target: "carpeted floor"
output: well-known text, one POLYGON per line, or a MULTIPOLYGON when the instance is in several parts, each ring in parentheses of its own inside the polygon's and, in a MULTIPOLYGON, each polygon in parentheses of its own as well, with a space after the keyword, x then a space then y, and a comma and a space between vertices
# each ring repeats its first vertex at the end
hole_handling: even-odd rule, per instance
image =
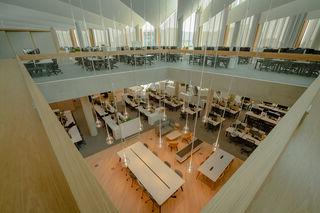
MULTIPOLYGON (((107 148, 110 146, 105 143, 105 139, 107 134, 104 127, 98 129, 98 136, 90 136, 84 116, 83 112, 81 107, 78 107, 73 113, 78 126, 85 140, 86 144, 81 146, 80 150, 79 150, 84 157, 94 154, 107 148)), ((235 120, 234 118, 229 118, 227 117, 222 127, 219 142, 221 148, 236 156, 238 158, 245 160, 248 156, 245 154, 240 154, 241 146, 229 142, 229 139, 225 135, 225 129, 231 125, 235 120)), ((196 125, 196 137, 206 142, 211 144, 215 143, 216 139, 218 135, 218 127, 215 131, 207 130, 201 120, 204 113, 203 110, 199 119, 196 125)), ((180 119, 180 111, 169 111, 167 108, 166 113, 168 118, 180 123, 182 129, 185 124, 185 119, 180 119)), ((143 131, 146 131, 156 127, 154 126, 150 126, 142 116, 141 119, 143 126, 143 131)), ((189 129, 193 131, 195 122, 196 121, 189 117, 188 122, 189 129)), ((137 117, 138 115, 137 111, 134 111, 127 108, 130 117, 137 117)), ((124 105, 118 104, 119 111, 123 111, 124 105)), ((240 115, 240 119, 244 119, 244 110, 240 115)), ((121 142, 116 140, 114 144, 120 143, 121 142)))

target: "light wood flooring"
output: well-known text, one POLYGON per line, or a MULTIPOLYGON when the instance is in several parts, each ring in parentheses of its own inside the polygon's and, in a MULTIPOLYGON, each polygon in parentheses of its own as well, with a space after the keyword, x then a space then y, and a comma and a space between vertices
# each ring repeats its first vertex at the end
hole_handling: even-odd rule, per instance
MULTIPOLYGON (((140 135, 128 140, 121 144, 115 145, 107 149, 86 158, 87 161, 94 174, 116 207, 121 212, 128 213, 141 212, 152 212, 152 202, 144 203, 148 199, 146 195, 141 200, 141 190, 135 191, 139 187, 135 182, 131 188, 131 180, 127 180, 125 169, 123 169, 118 157, 117 152, 125 147, 138 141, 148 144, 150 150, 155 151, 161 160, 168 161, 173 169, 179 169, 183 174, 185 182, 183 186, 183 191, 179 190, 176 194, 177 198, 169 198, 162 206, 161 212, 186 212, 200 212, 201 208, 212 198, 223 185, 242 164, 244 162, 236 157, 222 179, 216 183, 201 175, 197 179, 197 169, 199 165, 212 152, 212 145, 206 143, 202 144, 201 149, 193 155, 193 162, 192 160, 193 169, 191 173, 187 173, 187 167, 190 158, 181 164, 175 160, 175 151, 170 151, 166 144, 164 136, 162 147, 159 146, 159 138, 155 133, 154 128, 140 135)), ((186 145, 180 142, 179 149, 186 145)), ((159 212, 158 207, 155 207, 154 212, 159 212)))

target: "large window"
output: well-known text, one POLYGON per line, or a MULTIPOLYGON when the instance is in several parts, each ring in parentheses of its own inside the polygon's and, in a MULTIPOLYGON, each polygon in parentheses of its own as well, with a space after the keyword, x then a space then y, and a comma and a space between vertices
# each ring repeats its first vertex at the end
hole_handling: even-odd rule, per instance
POLYGON ((232 41, 234 33, 235 26, 235 22, 234 22, 230 24, 229 23, 229 28, 227 36, 226 43, 225 45, 228 47, 231 47, 232 43, 232 41))
POLYGON ((183 24, 182 39, 182 46, 185 47, 192 47, 193 45, 193 40, 195 29, 195 21, 196 15, 194 11, 188 18, 184 20, 183 24))
MULTIPOLYGON (((87 47, 91 46, 89 40, 89 36, 86 30, 82 30, 81 33, 81 35, 83 39, 83 47, 87 47)), ((77 32, 74 28, 74 33, 77 46, 80 47, 80 44, 77 32)))
POLYGON ((222 27, 223 11, 220 12, 203 24, 202 37, 201 42, 202 40, 201 45, 212 46, 218 46, 218 44, 219 40, 222 35, 221 31, 222 27))
POLYGON ((283 42, 284 34, 286 30, 288 25, 289 17, 285 17, 283 18, 277 19, 266 22, 263 25, 258 45, 258 47, 261 47, 266 48, 264 47, 273 48, 278 48, 283 46, 283 42))
POLYGON ((239 47, 244 47, 249 46, 249 39, 250 33, 252 26, 253 20, 253 16, 252 16, 241 20, 240 25, 240 27, 237 39, 236 46, 239 47))
POLYGON ((94 38, 95 44, 95 46, 109 46, 108 35, 107 37, 107 32, 103 30, 93 29, 94 38))
POLYGON ((71 47, 73 46, 72 43, 70 35, 70 32, 68 30, 62 31, 64 30, 57 30, 56 32, 58 39, 60 47, 71 47))
POLYGON ((243 2, 247 0, 234 0, 230 5, 231 9, 237 6, 243 2))
POLYGON ((211 2, 213 0, 201 0, 200 3, 200 5, 203 10, 207 7, 208 7, 208 6, 211 2))
POLYGON ((123 30, 110 28, 108 29, 109 31, 109 38, 111 46, 112 47, 121 47, 126 45, 125 42, 125 29, 123 30))
POLYGON ((160 46, 176 46, 176 39, 177 25, 176 16, 176 12, 174 12, 163 22, 160 25, 160 46))
POLYGON ((125 27, 126 41, 127 45, 131 47, 133 46, 133 42, 136 41, 136 36, 134 27, 125 26, 127 27, 125 27))
POLYGON ((303 37, 301 41, 300 47, 309 48, 320 49, 320 46, 317 47, 313 45, 316 35, 320 29, 320 18, 316 19, 312 19, 308 21, 306 29, 303 35, 303 37))
POLYGON ((142 34, 143 46, 155 46, 155 31, 153 26, 148 22, 146 22, 142 27, 142 34))

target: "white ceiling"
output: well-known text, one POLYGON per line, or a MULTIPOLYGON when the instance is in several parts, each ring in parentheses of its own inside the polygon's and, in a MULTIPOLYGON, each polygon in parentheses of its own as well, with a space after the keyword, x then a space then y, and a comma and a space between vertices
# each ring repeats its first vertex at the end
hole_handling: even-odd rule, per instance
POLYGON ((88 26, 94 26, 102 28, 103 24, 107 27, 115 24, 119 27, 123 27, 127 25, 131 25, 131 16, 133 20, 133 25, 141 25, 145 23, 144 19, 134 12, 131 13, 131 10, 119 0, 71 0, 71 6, 68 0, 0 0, 0 23, 2 27, 10 27, 11 25, 15 26, 14 23, 22 25, 25 23, 37 27, 45 26, 46 28, 51 27, 68 27, 73 24, 73 14, 75 19, 76 20, 81 21, 85 20, 88 26), (102 6, 100 11, 100 1, 102 6), (104 17, 100 16, 101 12, 104 17), (84 10, 80 9, 84 7, 84 10))
POLYGON ((130 8, 132 7, 133 10, 151 24, 155 26, 157 26, 162 22, 177 9, 178 0, 121 0, 121 2, 122 2, 130 8))

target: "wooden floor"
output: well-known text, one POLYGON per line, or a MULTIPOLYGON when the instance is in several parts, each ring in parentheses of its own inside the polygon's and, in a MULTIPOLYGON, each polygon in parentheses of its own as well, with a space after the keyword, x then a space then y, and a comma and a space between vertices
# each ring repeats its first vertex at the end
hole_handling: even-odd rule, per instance
MULTIPOLYGON (((149 144, 149 149, 156 152, 161 160, 165 160, 168 161, 173 169, 178 169, 183 172, 185 183, 183 187, 184 191, 179 190, 176 194, 177 198, 169 198, 163 205, 161 211, 164 212, 185 212, 183 213, 191 212, 193 213, 200 212, 201 208, 210 200, 238 168, 242 165, 243 161, 236 158, 232 163, 230 167, 226 172, 222 179, 217 183, 213 184, 212 181, 201 175, 197 178, 197 169, 199 165, 212 151, 212 146, 207 143, 202 144, 201 149, 193 155, 193 171, 190 173, 187 172, 187 166, 189 159, 181 164, 175 160, 175 151, 170 151, 165 142, 164 141, 162 147, 159 146, 159 139, 156 135, 154 129, 146 132, 121 144, 116 145, 98 153, 90 156, 86 159, 95 176, 101 184, 116 207, 121 212, 128 212, 132 213, 137 212, 152 212, 152 203, 150 202, 145 203, 146 196, 141 200, 141 190, 135 191, 138 187, 136 182, 131 189, 131 180, 127 181, 126 170, 122 170, 122 166, 116 153, 125 147, 138 141, 149 144)), ((185 146, 180 141, 179 148, 185 146)), ((155 207, 155 212, 159 211, 157 207, 155 207)))

